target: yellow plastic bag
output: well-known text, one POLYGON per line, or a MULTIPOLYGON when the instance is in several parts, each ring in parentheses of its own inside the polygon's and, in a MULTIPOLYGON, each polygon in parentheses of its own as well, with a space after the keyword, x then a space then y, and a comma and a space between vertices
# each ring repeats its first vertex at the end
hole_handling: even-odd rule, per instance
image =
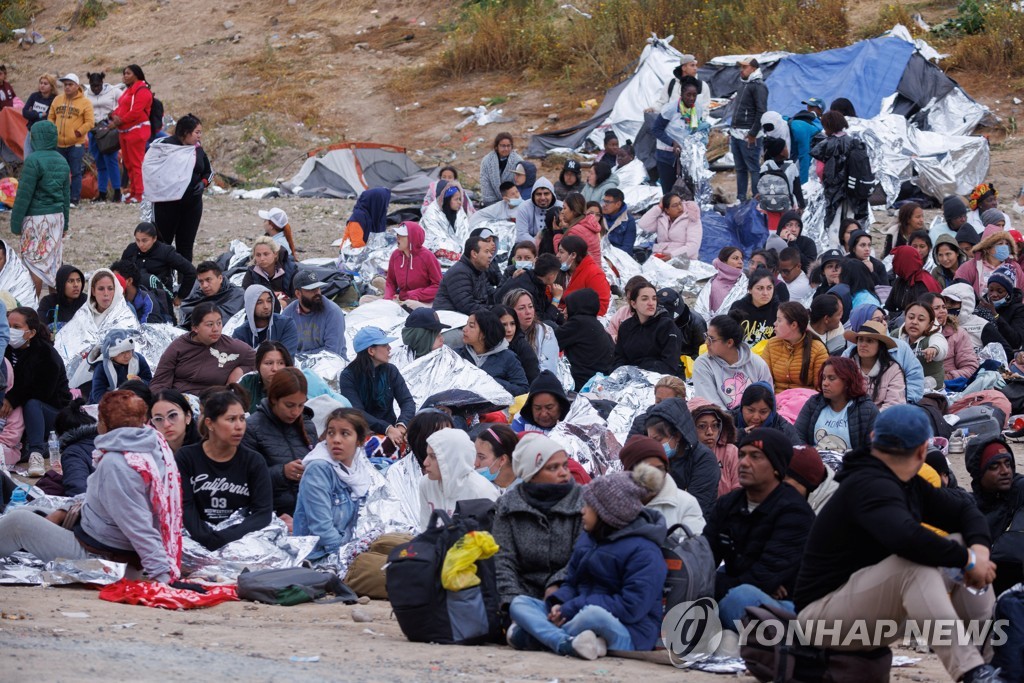
POLYGON ((466 534, 453 545, 446 554, 441 575, 443 587, 447 590, 458 591, 478 585, 481 581, 477 575, 476 561, 490 558, 500 549, 489 532, 475 531, 466 534))
POLYGON ((684 372, 684 377, 688 379, 692 378, 693 373, 694 361, 690 356, 686 355, 682 355, 681 360, 684 372))

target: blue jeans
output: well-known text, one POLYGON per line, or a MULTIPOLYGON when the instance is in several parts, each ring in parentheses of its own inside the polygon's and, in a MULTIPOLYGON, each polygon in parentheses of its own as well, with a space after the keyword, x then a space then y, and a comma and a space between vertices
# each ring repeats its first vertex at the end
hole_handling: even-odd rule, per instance
POLYGON ((662 189, 664 195, 670 192, 677 178, 676 167, 676 158, 674 153, 670 151, 660 150, 656 150, 655 155, 655 159, 659 176, 659 184, 662 189))
POLYGON ((70 147, 58 147, 57 150, 68 163, 70 167, 71 173, 70 201, 77 204, 80 200, 82 180, 83 158, 84 160, 85 149, 83 145, 77 145, 70 147))
POLYGON ((759 178, 760 159, 762 147, 762 142, 759 137, 753 146, 749 145, 746 139, 739 139, 730 136, 730 146, 734 159, 737 184, 737 200, 742 202, 747 200, 747 193, 748 177, 752 196, 757 193, 756 189, 759 178))
POLYGON ((510 615, 514 623, 533 638, 517 639, 515 645, 517 649, 537 649, 541 646, 560 654, 571 654, 571 638, 587 630, 593 631, 597 636, 605 640, 609 650, 618 651, 632 650, 633 646, 630 633, 613 615, 603 608, 595 605, 584 606, 575 616, 560 627, 555 625, 548 620, 548 610, 543 600, 525 596, 516 596, 510 605, 510 615))
POLYGON ((25 435, 29 453, 38 452, 45 456, 47 452, 46 447, 49 432, 54 429, 55 419, 59 412, 57 408, 36 399, 31 399, 23 405, 23 417, 25 425, 25 435))
POLYGON ((118 163, 118 150, 106 154, 101 153, 95 141, 94 135, 92 131, 88 135, 90 153, 95 161, 97 169, 98 191, 101 197, 106 195, 108 184, 115 190, 120 190, 121 184, 120 171, 118 163))
POLYGON ((730 589, 718 603, 720 619, 724 628, 734 631, 738 631, 737 622, 741 623, 742 619, 746 614, 745 607, 765 605, 795 611, 795 606, 792 601, 784 600, 776 600, 755 586, 748 584, 743 584, 730 589))

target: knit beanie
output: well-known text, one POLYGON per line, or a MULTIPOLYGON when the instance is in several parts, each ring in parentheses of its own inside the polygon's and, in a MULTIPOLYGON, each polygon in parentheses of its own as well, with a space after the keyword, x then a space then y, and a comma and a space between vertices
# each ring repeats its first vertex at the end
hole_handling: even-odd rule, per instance
POLYGON ((999 224, 999 222, 1005 222, 1006 218, 1002 211, 996 208, 992 208, 981 213, 981 219, 984 226, 999 224))
POLYGON ((966 223, 957 231, 956 238, 957 243, 967 243, 973 246, 978 244, 980 240, 980 237, 977 230, 969 223, 966 223))
POLYGON ((566 451, 563 446, 546 435, 534 432, 528 432, 521 437, 512 454, 512 468, 515 475, 524 482, 529 482, 546 464, 553 455, 561 451, 566 451))
POLYGON ((998 441, 994 441, 985 446, 980 459, 980 472, 983 474, 993 462, 1004 458, 1013 461, 1013 456, 1002 442, 998 441))
POLYGON ((663 461, 667 470, 668 464, 668 458, 661 444, 652 438, 641 435, 634 435, 628 439, 625 445, 621 450, 619 456, 624 470, 629 471, 633 470, 636 465, 649 458, 657 458, 663 461))
POLYGON ((790 463, 793 457, 793 446, 789 439, 779 430, 768 428, 757 428, 744 435, 740 441, 739 448, 747 445, 751 445, 762 451, 771 463, 779 479, 783 479, 789 468, 790 463))
POLYGON ((988 282, 990 284, 998 284, 1004 288, 1008 293, 1012 293, 1016 285, 1016 276, 1012 268, 1006 265, 1000 265, 995 269, 988 282))
POLYGON ((583 488, 584 501, 596 512, 601 521, 616 529, 621 529, 634 521, 643 509, 643 499, 648 493, 647 489, 635 482, 629 472, 616 472, 596 478, 583 488))
POLYGON ((825 465, 814 446, 794 446, 793 455, 786 475, 795 480, 807 489, 808 494, 812 492, 826 479, 825 465))
POLYGON ((952 195, 945 198, 942 206, 943 216, 947 223, 959 217, 964 216, 968 213, 967 206, 959 196, 952 195))

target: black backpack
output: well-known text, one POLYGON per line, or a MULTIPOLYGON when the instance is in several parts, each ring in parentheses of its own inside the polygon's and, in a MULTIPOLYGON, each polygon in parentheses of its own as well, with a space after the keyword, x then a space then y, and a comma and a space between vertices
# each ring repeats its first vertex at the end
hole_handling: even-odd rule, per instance
POLYGON ((481 580, 479 585, 459 591, 448 591, 441 584, 441 573, 446 554, 462 536, 471 531, 483 530, 489 516, 493 516, 494 504, 490 501, 460 501, 453 517, 440 510, 433 511, 426 529, 411 541, 395 547, 389 555, 386 570, 386 587, 395 617, 403 633, 410 641, 470 645, 502 641, 499 599, 493 558, 477 562, 477 573, 481 580), (488 509, 475 514, 463 512, 465 503, 488 509))
POLYGON ((873 173, 865 144, 861 140, 853 140, 846 158, 847 190, 849 196, 859 200, 866 200, 870 198, 873 192, 875 184, 875 177, 873 173))
POLYGON ((663 606, 666 613, 679 603, 690 602, 702 597, 713 597, 715 588, 715 574, 717 566, 707 538, 703 536, 695 536, 688 527, 682 524, 677 524, 669 528, 661 549, 668 569, 663 590, 663 606))
POLYGON ((756 188, 758 196, 759 207, 765 211, 772 212, 784 212, 792 209, 791 187, 790 180, 784 169, 769 169, 761 172, 756 188))
POLYGON ((334 598, 322 602, 343 602, 347 604, 357 603, 357 597, 336 574, 300 567, 250 571, 246 569, 238 576, 238 595, 240 600, 248 600, 268 604, 290 606, 320 600, 330 593, 334 598))

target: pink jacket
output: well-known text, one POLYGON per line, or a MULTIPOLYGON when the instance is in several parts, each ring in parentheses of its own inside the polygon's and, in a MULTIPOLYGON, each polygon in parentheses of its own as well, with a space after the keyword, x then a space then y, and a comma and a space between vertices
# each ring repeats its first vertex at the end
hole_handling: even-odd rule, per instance
POLYGON ((952 326, 947 324, 943 328, 943 334, 947 341, 948 349, 947 355, 943 361, 943 366, 946 379, 969 378, 973 376, 980 366, 980 361, 975 351, 971 340, 966 330, 958 328, 954 330, 952 326))
POLYGON ((714 450, 715 455, 720 465, 721 470, 718 488, 718 497, 722 496, 741 487, 738 477, 738 449, 736 445, 732 444, 727 444, 723 445, 719 443, 714 450))
POLYGON ((620 308, 615 311, 609 319, 607 330, 613 341, 617 341, 618 332, 620 325, 634 314, 633 309, 625 302, 620 308))
POLYGON ((414 300, 427 304, 432 303, 437 293, 442 276, 439 262, 433 253, 423 247, 425 233, 422 227, 417 223, 409 221, 403 224, 407 226, 411 257, 407 257, 404 253, 396 248, 390 258, 386 276, 385 298, 391 300, 397 295, 403 300, 414 300))
POLYGON ((554 248, 557 249, 564 235, 575 235, 580 237, 587 243, 588 253, 600 267, 602 263, 601 254, 601 226, 597 218, 590 214, 585 214, 580 220, 561 235, 556 234, 553 240, 554 248))
POLYGON ((657 233, 657 239, 654 249, 654 253, 667 253, 673 256, 685 255, 692 259, 698 259, 702 237, 702 225, 699 205, 692 201, 684 201, 683 213, 673 221, 664 212, 659 204, 647 211, 640 219, 637 224, 640 229, 647 233, 657 233))
MULTIPOLYGON (((21 442, 24 431, 23 409, 19 407, 11 411, 6 422, 0 430, 0 443, 4 448, 4 459, 7 465, 11 467, 18 463, 21 457, 21 442)), ((4 358, 4 363, 9 383, 8 391, 14 386, 14 374, 13 369, 9 361, 4 358)))
MULTIPOLYGON (((956 279, 965 281, 971 285, 974 290, 977 297, 980 298, 986 294, 987 290, 982 290, 979 272, 980 265, 983 257, 977 254, 974 259, 967 261, 958 268, 955 274, 956 279)), ((1018 287, 1020 287, 1020 283, 1024 282, 1024 271, 1018 263, 1011 259, 1001 264, 1011 267, 1014 271, 1017 279, 1018 287)))

